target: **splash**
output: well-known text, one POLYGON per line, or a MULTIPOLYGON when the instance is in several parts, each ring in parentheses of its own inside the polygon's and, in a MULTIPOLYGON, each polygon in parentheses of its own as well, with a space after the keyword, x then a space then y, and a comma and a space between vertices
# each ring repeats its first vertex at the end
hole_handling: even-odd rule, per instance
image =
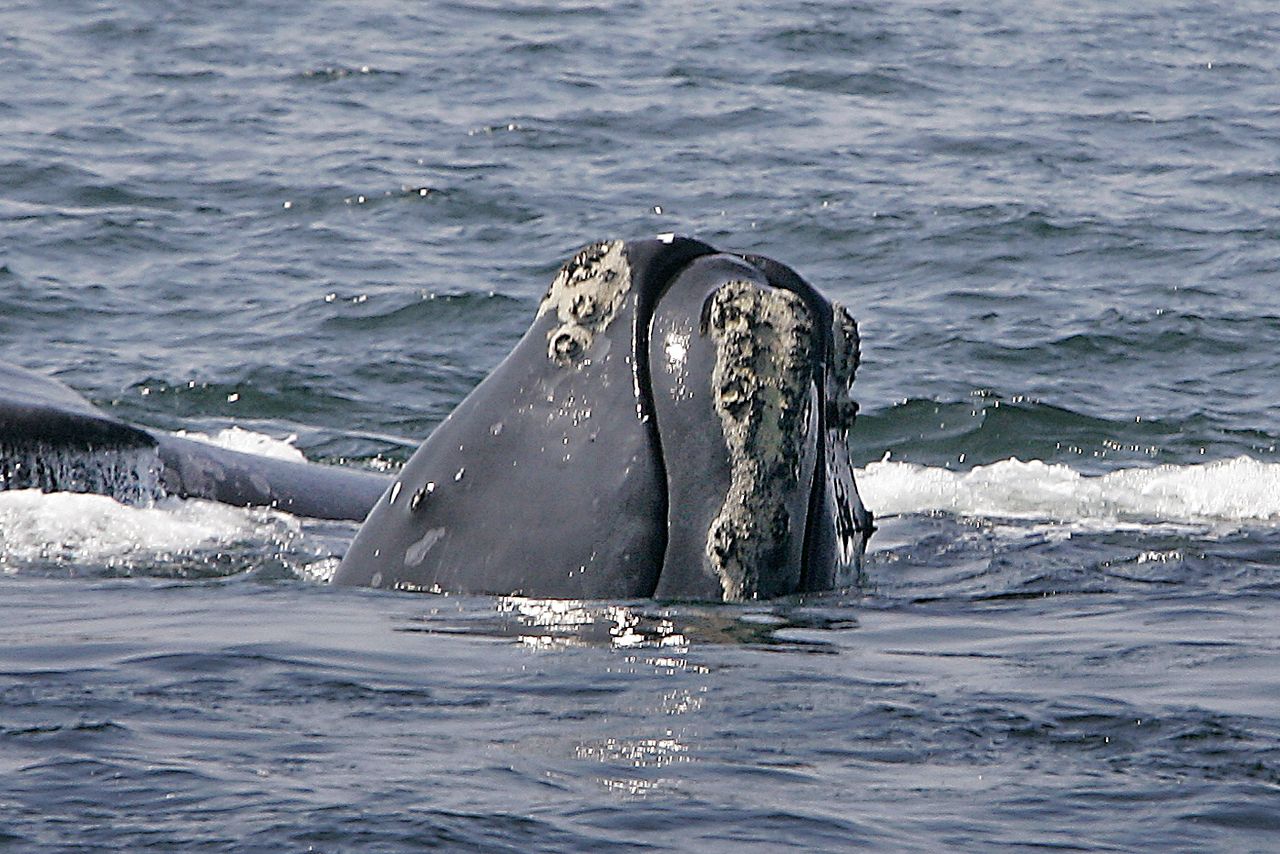
POLYGON ((218 548, 234 543, 273 541, 297 531, 298 521, 286 515, 263 510, 249 510, 198 500, 161 499, 153 506, 127 506, 107 496, 77 493, 42 493, 38 488, 0 492, 0 568, 11 573, 20 565, 36 562, 62 564, 99 563, 127 565, 163 562, 177 555, 218 548))
POLYGON ((229 450, 293 462, 306 462, 306 456, 292 444, 297 438, 296 433, 282 440, 233 426, 211 435, 180 430, 173 434, 179 437, 212 445, 229 450))
POLYGON ((152 447, 79 448, 40 442, 11 445, 0 441, 0 492, 33 489, 46 491, 89 492, 113 496, 120 501, 133 504, 148 504, 163 494, 159 479, 160 463, 155 451, 152 447))
POLYGON ((1012 458, 964 472, 886 460, 870 464, 857 472, 858 484, 868 506, 881 516, 942 511, 959 515, 1044 520, 1100 525, 1119 522, 1189 524, 1280 522, 1280 465, 1243 457, 1195 465, 1122 469, 1099 476, 1085 476, 1066 466, 1012 458))

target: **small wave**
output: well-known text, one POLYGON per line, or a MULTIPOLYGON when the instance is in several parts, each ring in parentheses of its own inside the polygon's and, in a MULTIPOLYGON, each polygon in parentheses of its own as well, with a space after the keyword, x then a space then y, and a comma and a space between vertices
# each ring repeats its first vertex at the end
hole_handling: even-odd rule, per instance
POLYGON ((392 294, 380 295, 327 293, 323 300, 334 308, 325 322, 326 327, 339 330, 372 330, 385 334, 398 330, 411 331, 420 335, 426 330, 433 334, 474 335, 472 326, 487 323, 500 324, 518 338, 533 307, 525 301, 496 291, 455 293, 422 290, 411 294, 392 294))
POLYGON ((282 440, 241 428, 236 425, 219 431, 212 435, 182 430, 176 431, 176 436, 238 452, 293 462, 307 462, 305 455, 292 444, 298 439, 297 434, 293 434, 282 440))
POLYGON ((293 75, 294 79, 305 81, 330 82, 352 77, 397 77, 402 76, 397 71, 379 68, 368 65, 352 66, 338 65, 314 67, 293 75))
POLYGON ((874 97, 898 95, 902 96, 917 95, 936 91, 926 84, 911 78, 905 69, 893 68, 864 71, 803 71, 791 69, 773 76, 769 82, 787 89, 836 94, 874 97))
POLYGON ((1182 524, 1280 522, 1280 464, 1262 462, 1243 456, 1232 459, 1200 464, 1121 469, 1102 475, 1086 476, 1065 465, 1011 458, 963 472, 886 459, 866 466, 857 473, 859 488, 868 507, 881 516, 942 511, 967 516, 1060 521, 1090 526, 1120 522, 1182 524))
MULTIPOLYGON (((856 461, 870 463, 891 452, 896 459, 943 467, 988 465, 1012 458, 1063 464, 1090 476, 1126 468, 1149 468, 1154 463, 1173 465, 1202 465, 1207 451, 1219 460, 1240 456, 1271 458, 1276 454, 1278 436, 1252 428, 1253 424, 1268 423, 1264 397, 1245 381, 1237 381, 1239 412, 1225 409, 1185 414, 1171 413, 1149 417, 1133 403, 1138 391, 1126 398, 1116 388, 1127 381, 1110 375, 1098 385, 1117 397, 1111 401, 1099 400, 1098 412, 1089 412, 1088 399, 1072 408, 1021 395, 1004 397, 987 389, 972 390, 969 401, 942 402, 918 398, 901 400, 888 408, 863 410, 849 439, 856 461), (1130 411, 1114 403, 1121 399, 1130 411)), ((1056 363, 1057 356, 1042 363, 1056 363)), ((865 399, 875 399, 874 390, 865 399)))

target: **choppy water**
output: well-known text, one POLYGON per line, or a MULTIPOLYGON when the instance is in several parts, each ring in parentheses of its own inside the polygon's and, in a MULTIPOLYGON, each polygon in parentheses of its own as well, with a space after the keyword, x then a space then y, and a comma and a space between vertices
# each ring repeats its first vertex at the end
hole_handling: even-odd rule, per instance
POLYGON ((1135 12, 1106 3, 735 3, 708 10, 672 3, 207 4, 7 3, 0 11, 0 359, 52 373, 122 418, 160 428, 214 433, 230 426, 293 443, 314 460, 394 467, 520 337, 555 267, 588 239, 676 231, 784 260, 857 313, 865 342, 854 443, 865 500, 882 517, 864 587, 808 600, 717 607, 433 597, 329 589, 323 582, 355 527, 190 502, 131 509, 94 496, 0 494, 0 847, 402 850, 435 846, 494 850, 679 849, 1270 849, 1280 846, 1280 205, 1280 13, 1269 3, 1150 4, 1135 12))

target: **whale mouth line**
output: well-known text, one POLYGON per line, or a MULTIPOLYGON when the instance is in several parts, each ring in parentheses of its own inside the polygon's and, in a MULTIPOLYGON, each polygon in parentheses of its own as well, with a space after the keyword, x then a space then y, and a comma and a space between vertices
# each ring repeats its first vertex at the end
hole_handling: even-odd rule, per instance
MULTIPOLYGON (((650 359, 641 358, 639 354, 649 354, 652 344, 652 326, 655 309, 662 296, 672 284, 696 259, 716 252, 711 246, 701 245, 696 253, 668 271, 660 283, 649 278, 650 286, 639 291, 637 296, 632 337, 633 354, 632 367, 638 411, 655 453, 654 461, 658 474, 657 483, 660 493, 657 511, 660 519, 669 520, 670 497, 669 472, 663 441, 658 425, 656 404, 652 382, 650 359)), ((659 588, 666 565, 665 560, 659 560, 657 570, 643 594, 644 598, 654 598, 659 588)), ((669 526, 663 523, 658 529, 658 554, 665 554, 670 535, 669 526)), ((675 235, 663 235, 658 238, 666 246, 674 245, 675 235)))

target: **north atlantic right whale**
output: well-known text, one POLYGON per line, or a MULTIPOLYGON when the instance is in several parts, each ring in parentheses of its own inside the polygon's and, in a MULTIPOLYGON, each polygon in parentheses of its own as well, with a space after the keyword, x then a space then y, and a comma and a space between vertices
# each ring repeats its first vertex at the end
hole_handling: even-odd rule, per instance
POLYGON ((671 236, 656 240, 599 242, 582 249, 556 276, 530 328, 506 359, 436 429, 394 478, 342 467, 276 460, 229 450, 117 420, 54 379, 0 362, 0 488, 101 492, 131 503, 169 495, 274 507, 299 515, 364 521, 335 574, 334 583, 398 589, 565 598, 642 598, 737 601, 842 587, 856 582, 873 521, 857 493, 846 441, 858 409, 849 395, 860 356, 857 323, 789 268, 765 257, 724 253, 696 240, 671 236))
POLYGON ((587 246, 562 268, 543 299, 531 327, 508 356, 424 442, 374 506, 336 572, 334 583, 420 591, 513 594, 553 598, 643 598, 739 601, 848 586, 858 578, 872 520, 857 492, 846 441, 858 408, 849 395, 860 355, 857 325, 845 309, 828 301, 791 269, 766 257, 723 253, 697 240, 668 236, 635 242, 606 241, 587 246))

